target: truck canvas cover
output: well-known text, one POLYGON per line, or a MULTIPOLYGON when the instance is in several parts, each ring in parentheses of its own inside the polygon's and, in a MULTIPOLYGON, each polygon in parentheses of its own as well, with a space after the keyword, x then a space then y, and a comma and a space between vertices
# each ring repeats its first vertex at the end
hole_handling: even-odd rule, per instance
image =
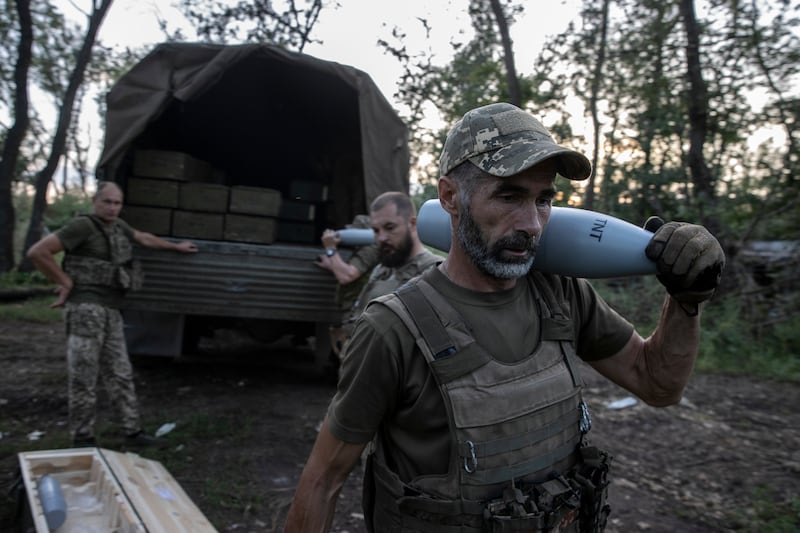
POLYGON ((230 323, 270 336, 289 331, 289 322, 301 338, 311 331, 317 338, 317 354, 327 356, 327 325, 338 322, 346 311, 337 303, 335 277, 313 263, 322 250, 319 238, 325 227, 340 228, 367 211, 372 199, 387 190, 409 191, 409 155, 407 129, 370 77, 361 70, 266 44, 222 45, 198 43, 168 43, 159 45, 118 80, 107 96, 105 143, 97 168, 97 178, 118 182, 126 193, 122 216, 136 228, 167 237, 188 238, 198 243, 199 254, 182 254, 139 247, 134 251, 144 270, 143 290, 128 293, 123 305, 130 353, 176 354, 186 350, 186 339, 230 323), (186 168, 202 168, 202 179, 188 172, 179 176, 147 174, 142 167, 143 154, 168 154, 170 171, 186 161, 186 168))
POLYGON ((334 207, 330 223, 344 224, 365 211, 372 199, 385 190, 408 190, 409 153, 406 127, 369 76, 358 69, 265 44, 223 45, 196 43, 167 43, 159 45, 117 81, 107 96, 105 144, 98 166, 98 178, 123 182, 130 171, 132 148, 182 151, 225 171, 229 185, 257 186, 279 189, 292 179, 328 182, 334 207))

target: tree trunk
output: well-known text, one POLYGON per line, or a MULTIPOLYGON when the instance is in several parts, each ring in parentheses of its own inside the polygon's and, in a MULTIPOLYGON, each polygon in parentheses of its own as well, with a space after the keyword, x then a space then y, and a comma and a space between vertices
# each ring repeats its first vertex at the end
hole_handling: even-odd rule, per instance
MULTIPOLYGON (((25 241, 24 251, 26 251, 41 238, 44 215, 47 205, 47 190, 64 152, 67 135, 72 117, 75 101, 82 83, 85 70, 91 59, 93 47, 101 24, 113 0, 102 0, 99 6, 95 6, 89 19, 89 26, 74 68, 71 74, 61 107, 56 130, 51 147, 51 152, 45 167, 36 175, 35 184, 35 193, 30 222, 25 241)), ((29 272, 33 270, 33 266, 27 258, 23 258, 19 270, 23 272, 29 272)))
POLYGON ((719 229, 713 209, 715 200, 714 181, 704 157, 704 146, 707 135, 708 107, 708 99, 707 86, 703 78, 700 57, 700 29, 696 19, 693 0, 680 0, 680 8, 687 39, 686 53, 687 57, 687 74, 689 85, 687 93, 690 144, 688 156, 688 164, 694 189, 694 196, 697 202, 702 223, 714 232, 719 229))
POLYGON ((15 266, 14 250, 15 212, 13 203, 12 184, 15 177, 20 148, 29 125, 28 71, 32 61, 33 26, 30 8, 30 0, 16 0, 20 29, 20 38, 17 61, 14 72, 15 89, 14 102, 14 123, 8 131, 0 161, 0 272, 10 272, 15 266))
POLYGON ((598 115, 597 105, 604 68, 607 42, 609 3, 610 0, 603 0, 601 25, 597 50, 597 56, 592 78, 590 100, 589 104, 593 127, 594 131, 593 136, 592 172, 589 177, 586 187, 584 198, 584 205, 586 209, 594 210, 594 191, 597 165, 599 160, 599 154, 601 134, 601 127, 598 115))
POLYGON ((499 0, 491 0, 491 5, 500 33, 504 53, 503 58, 506 69, 506 76, 509 98, 509 102, 519 107, 522 107, 522 100, 521 91, 515 65, 514 53, 508 25, 504 11, 499 0))

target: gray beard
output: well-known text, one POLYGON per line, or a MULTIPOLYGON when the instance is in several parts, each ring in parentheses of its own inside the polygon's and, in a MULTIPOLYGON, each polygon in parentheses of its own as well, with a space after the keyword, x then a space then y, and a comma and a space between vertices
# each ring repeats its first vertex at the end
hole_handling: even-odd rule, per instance
POLYGON ((473 218, 469 207, 465 207, 459 222, 457 230, 457 237, 461 246, 476 267, 483 273, 489 276, 500 279, 514 279, 526 276, 534 263, 536 248, 536 239, 522 232, 518 232, 509 237, 502 238, 490 248, 473 218), (524 258, 504 259, 502 255, 503 251, 506 247, 519 248, 526 248, 529 252, 524 258))

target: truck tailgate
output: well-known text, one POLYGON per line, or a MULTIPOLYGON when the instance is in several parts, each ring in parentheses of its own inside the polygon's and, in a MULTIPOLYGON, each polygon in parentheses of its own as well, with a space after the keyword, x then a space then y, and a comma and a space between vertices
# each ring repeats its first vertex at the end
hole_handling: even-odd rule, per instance
POLYGON ((214 315, 314 322, 338 322, 343 314, 336 302, 336 281, 331 273, 315 265, 314 261, 321 252, 320 246, 289 244, 256 245, 240 243, 194 240, 200 250, 195 254, 184 254, 168 251, 136 247, 134 254, 141 262, 145 274, 142 290, 129 293, 123 307, 127 309, 194 315, 214 315))

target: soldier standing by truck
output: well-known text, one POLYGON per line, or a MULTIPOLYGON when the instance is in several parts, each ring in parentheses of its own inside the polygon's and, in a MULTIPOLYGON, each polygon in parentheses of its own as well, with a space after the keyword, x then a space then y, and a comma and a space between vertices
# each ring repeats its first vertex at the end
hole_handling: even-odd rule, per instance
POLYGON ((63 307, 67 334, 69 425, 74 447, 95 446, 96 390, 98 377, 103 381, 120 421, 126 445, 147 446, 162 444, 160 440, 145 433, 141 427, 132 369, 125 342, 122 318, 118 308, 126 292, 141 284, 141 276, 132 261, 132 242, 151 248, 168 249, 186 253, 197 252, 196 244, 188 241, 170 242, 149 233, 135 230, 119 218, 123 197, 121 189, 113 182, 99 182, 93 200, 93 214, 78 216, 56 232, 46 236, 31 247, 27 254, 36 268, 57 285, 57 299, 50 307, 63 307), (54 256, 63 251, 65 255, 61 266, 54 256))
MULTIPOLYGON (((342 347, 338 353, 340 360, 345 356, 344 348, 356 322, 364 308, 372 299, 392 292, 404 283, 440 262, 442 258, 428 251, 419 239, 416 226, 416 210, 410 197, 406 193, 391 191, 379 195, 370 205, 370 223, 375 235, 379 264, 375 266, 352 306, 349 316, 343 322, 338 339, 332 339, 334 343, 339 342, 342 347)), ((326 248, 326 256, 330 258, 337 256, 337 248, 326 248)))

